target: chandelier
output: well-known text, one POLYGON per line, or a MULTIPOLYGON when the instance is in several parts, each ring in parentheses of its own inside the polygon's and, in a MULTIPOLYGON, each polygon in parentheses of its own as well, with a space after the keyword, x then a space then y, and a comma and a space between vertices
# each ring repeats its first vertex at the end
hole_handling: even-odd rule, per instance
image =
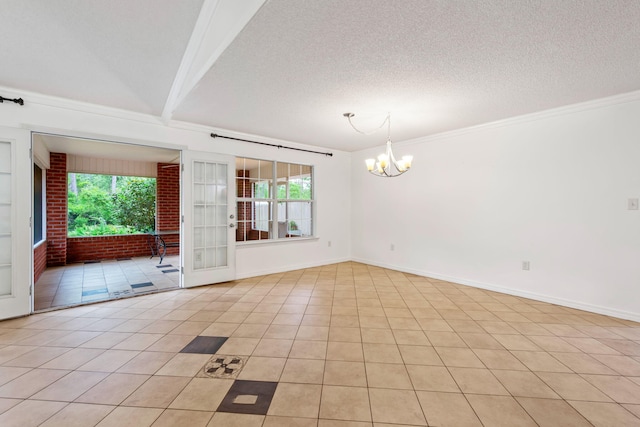
POLYGON ((352 128, 357 132, 364 135, 370 135, 376 132, 387 123, 387 136, 386 149, 385 153, 381 154, 375 159, 366 159, 367 170, 374 175, 382 177, 396 177, 408 171, 411 167, 413 156, 407 155, 403 156, 401 160, 396 160, 392 150, 392 143, 390 135, 390 113, 388 113, 385 119, 379 127, 370 132, 366 133, 359 130, 355 127, 351 120, 356 114, 348 112, 342 115, 347 118, 352 128))

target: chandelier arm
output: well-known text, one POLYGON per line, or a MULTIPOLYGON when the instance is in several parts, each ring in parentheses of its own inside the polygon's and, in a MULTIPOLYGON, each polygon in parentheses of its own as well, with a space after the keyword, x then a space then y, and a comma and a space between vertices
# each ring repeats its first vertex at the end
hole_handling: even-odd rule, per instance
POLYGON ((382 122, 380 126, 369 132, 364 132, 356 128, 351 119, 354 115, 351 113, 345 113, 344 115, 348 120, 349 123, 354 130, 359 133, 366 136, 372 135, 384 127, 384 125, 388 123, 388 132, 390 135, 390 115, 389 113, 383 122, 382 122))
POLYGON ((409 170, 404 170, 406 171, 399 172, 395 174, 390 174, 385 171, 381 172, 383 173, 379 173, 376 171, 368 171, 375 176, 380 177, 397 177, 407 172, 409 170))
POLYGON ((356 132, 365 135, 370 135, 376 132, 382 128, 387 124, 387 136, 386 149, 385 153, 378 156, 378 163, 373 159, 367 159, 366 162, 368 172, 379 177, 397 177, 407 172, 411 167, 412 156, 404 156, 399 162, 396 158, 392 150, 390 114, 389 112, 386 117, 379 127, 368 133, 361 131, 354 126, 351 119, 355 115, 352 113, 344 113, 343 116, 347 118, 350 125, 356 132))

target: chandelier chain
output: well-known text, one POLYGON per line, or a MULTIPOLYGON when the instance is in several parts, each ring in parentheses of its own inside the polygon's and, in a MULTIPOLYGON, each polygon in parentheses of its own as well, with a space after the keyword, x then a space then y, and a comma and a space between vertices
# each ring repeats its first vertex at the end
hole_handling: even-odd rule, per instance
POLYGON ((354 115, 351 113, 345 113, 344 115, 348 120, 349 123, 354 130, 359 133, 363 135, 368 136, 373 134, 377 132, 384 127, 385 124, 389 125, 388 126, 388 136, 390 136, 390 113, 388 113, 386 117, 380 126, 369 132, 364 132, 356 128, 351 119, 354 115))

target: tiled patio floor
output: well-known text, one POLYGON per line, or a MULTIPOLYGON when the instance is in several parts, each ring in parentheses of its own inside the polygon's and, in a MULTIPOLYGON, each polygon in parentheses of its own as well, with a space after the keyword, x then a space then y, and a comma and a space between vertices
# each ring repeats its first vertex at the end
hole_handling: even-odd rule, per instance
POLYGON ((35 311, 57 307, 75 305, 142 293, 146 293, 164 289, 175 288, 179 286, 179 256, 166 256, 162 264, 158 264, 158 258, 141 257, 97 262, 78 263, 60 267, 47 268, 35 285, 34 304, 35 311))
POLYGON ((0 426, 117 426, 260 427, 537 426, 640 426, 640 324, 633 322, 355 263, 339 264, 247 279, 223 284, 151 294, 33 315, 0 323, 0 426))

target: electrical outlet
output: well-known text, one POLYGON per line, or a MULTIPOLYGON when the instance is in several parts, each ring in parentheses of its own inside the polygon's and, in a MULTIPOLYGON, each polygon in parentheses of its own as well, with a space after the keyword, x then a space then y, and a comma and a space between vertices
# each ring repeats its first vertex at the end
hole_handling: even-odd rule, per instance
POLYGON ((628 210, 638 210, 639 208, 639 199, 637 198, 629 198, 628 201, 628 210))
POLYGON ((328 247, 331 247, 332 246, 332 242, 330 241, 328 241, 328 247))
POLYGON ((530 270, 530 262, 528 261, 523 261, 522 264, 522 270, 526 270, 526 271, 530 270))
POLYGON ((395 251, 395 245, 393 244, 390 245, 390 250, 393 251, 395 251))

